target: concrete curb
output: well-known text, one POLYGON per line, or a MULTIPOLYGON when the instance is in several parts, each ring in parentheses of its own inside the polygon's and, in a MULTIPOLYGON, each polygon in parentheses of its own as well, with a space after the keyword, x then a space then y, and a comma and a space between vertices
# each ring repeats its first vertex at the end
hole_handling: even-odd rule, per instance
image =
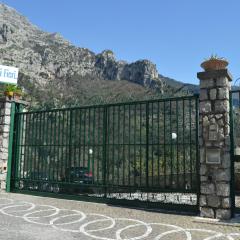
POLYGON ((236 217, 230 220, 225 221, 216 219, 206 218, 199 217, 195 217, 193 221, 195 223, 201 223, 213 225, 218 225, 227 226, 238 227, 239 229, 240 225, 240 214, 238 215, 236 215, 236 217))

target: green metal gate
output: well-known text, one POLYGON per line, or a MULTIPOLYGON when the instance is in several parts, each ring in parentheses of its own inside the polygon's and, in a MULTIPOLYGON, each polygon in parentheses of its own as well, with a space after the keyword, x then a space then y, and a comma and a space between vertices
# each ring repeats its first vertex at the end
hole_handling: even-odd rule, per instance
POLYGON ((172 209, 198 211, 199 182, 198 165, 198 95, 185 97, 114 104, 50 110, 43 111, 19 112, 15 113, 15 126, 11 183, 12 191, 35 193, 47 193, 56 196, 65 196, 105 202, 152 208, 168 208, 172 209))
POLYGON ((231 127, 230 125, 231 133, 231 151, 232 169, 231 174, 232 178, 231 191, 232 203, 232 207, 236 213, 240 213, 240 90, 230 91, 230 117, 231 127))

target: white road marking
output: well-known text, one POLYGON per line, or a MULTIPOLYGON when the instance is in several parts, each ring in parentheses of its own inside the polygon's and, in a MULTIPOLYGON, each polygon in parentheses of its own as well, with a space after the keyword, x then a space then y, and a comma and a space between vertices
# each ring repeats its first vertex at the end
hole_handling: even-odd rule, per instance
POLYGON ((149 239, 158 240, 163 239, 168 236, 172 239, 185 240, 193 240, 193 233, 197 234, 202 233, 206 237, 198 239, 205 240, 214 240, 221 239, 236 240, 240 238, 240 233, 223 233, 211 230, 203 229, 197 229, 191 228, 185 229, 179 226, 161 223, 147 223, 136 219, 122 218, 113 218, 105 215, 92 213, 87 213, 77 210, 62 209, 49 205, 36 205, 30 202, 16 201, 12 199, 4 198, 0 198, 0 213, 12 217, 21 218, 27 222, 41 225, 50 226, 57 230, 62 231, 82 234, 93 239, 104 240, 134 240, 149 239), (130 236, 129 231, 136 229, 134 232, 135 236, 130 236), (153 230, 153 226, 157 226, 158 228, 153 230), (112 232, 116 232, 114 237, 112 232), (126 239, 126 235, 129 235, 126 239))

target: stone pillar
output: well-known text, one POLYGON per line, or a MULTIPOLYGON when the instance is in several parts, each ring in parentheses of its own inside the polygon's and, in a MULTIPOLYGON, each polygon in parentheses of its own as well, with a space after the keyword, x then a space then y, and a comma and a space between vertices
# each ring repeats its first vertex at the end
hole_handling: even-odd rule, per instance
POLYGON ((11 105, 11 101, 10 101, 5 98, 0 98, 0 190, 5 190, 6 188, 7 167, 8 155, 9 133, 10 131, 10 119, 11 105))
POLYGON ((222 69, 220 70, 215 70, 200 72, 197 75, 200 80, 200 100, 199 119, 200 123, 199 128, 200 134, 199 138, 200 152, 200 215, 204 217, 222 219, 231 219, 231 198, 230 194, 231 178, 230 138, 230 124, 229 113, 230 109, 229 104, 229 100, 230 82, 232 78, 227 69, 222 69))

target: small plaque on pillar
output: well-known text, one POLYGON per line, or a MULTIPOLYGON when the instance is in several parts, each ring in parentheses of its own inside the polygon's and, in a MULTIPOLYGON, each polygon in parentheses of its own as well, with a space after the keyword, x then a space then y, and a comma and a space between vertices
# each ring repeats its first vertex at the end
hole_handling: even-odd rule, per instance
POLYGON ((216 148, 208 148, 210 149, 206 149, 206 163, 209 164, 221 164, 220 151, 220 149, 216 148))
POLYGON ((218 125, 216 124, 211 124, 209 127, 209 140, 212 141, 217 141, 218 139, 218 125))

